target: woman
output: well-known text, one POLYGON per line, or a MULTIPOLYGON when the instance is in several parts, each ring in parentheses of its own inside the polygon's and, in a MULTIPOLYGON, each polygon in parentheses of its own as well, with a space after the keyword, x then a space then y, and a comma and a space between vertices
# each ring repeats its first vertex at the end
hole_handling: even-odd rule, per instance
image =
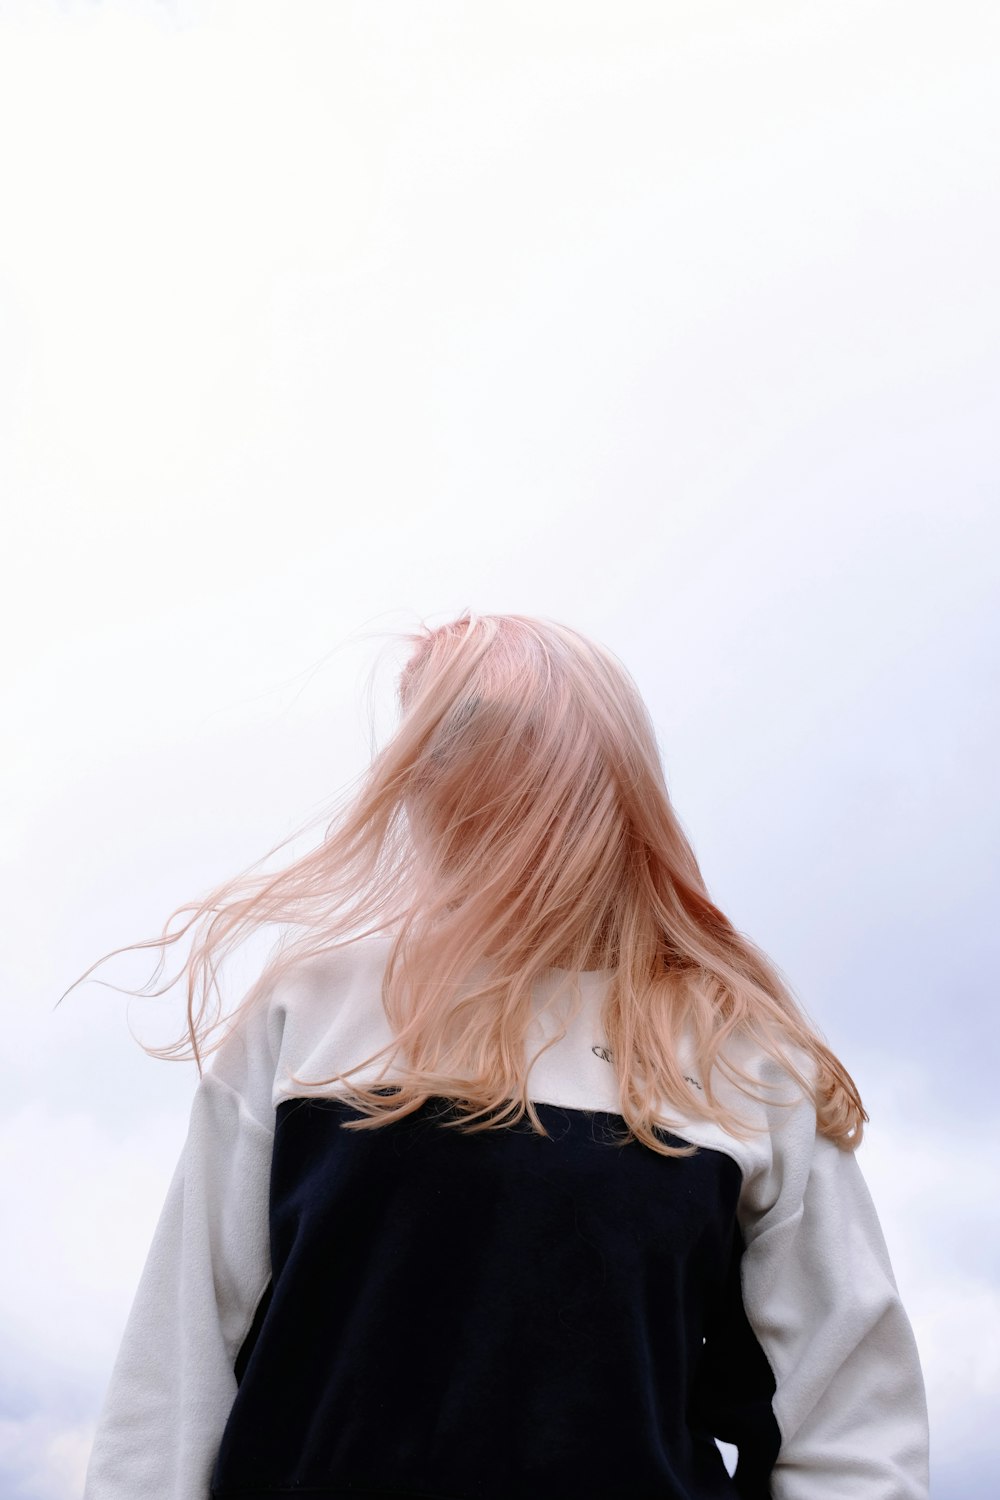
POLYGON ((285 1495, 547 1500, 844 1500, 920 1500, 928 1494, 926 1402, 918 1355, 856 1152, 867 1117, 852 1078, 813 1029, 769 959, 714 906, 667 792, 653 728, 633 681, 610 651, 547 619, 466 613, 446 626, 416 632, 399 683, 400 724, 314 850, 279 874, 228 882, 196 909, 208 926, 189 957, 186 1037, 155 1055, 195 1057, 200 1071, 187 1134, 111 1374, 89 1466, 84 1500, 216 1500, 285 1495), (229 1018, 208 1015, 208 982, 222 953, 265 920, 297 927, 229 1018), (716 1439, 739 1449, 731 1477, 716 1439))

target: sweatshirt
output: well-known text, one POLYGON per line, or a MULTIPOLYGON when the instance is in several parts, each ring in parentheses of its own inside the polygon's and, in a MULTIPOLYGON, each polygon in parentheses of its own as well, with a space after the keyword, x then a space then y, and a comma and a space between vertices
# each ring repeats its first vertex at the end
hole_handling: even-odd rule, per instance
MULTIPOLYGON (((540 1137, 529 1121, 471 1133, 443 1123, 461 1118, 453 1101, 437 1096, 400 1121, 355 1133, 341 1127, 360 1115, 331 1086, 309 1092, 288 1076, 319 1079, 362 1060, 392 1038, 380 991, 391 936, 378 933, 291 967, 211 1053, 193 1095, 187 1136, 168 1189, 103 1400, 85 1482, 84 1500, 260 1500, 287 1495, 329 1500, 851 1500, 928 1500, 928 1424, 922 1370, 875 1209, 856 1157, 818 1133, 815 1107, 779 1065, 745 1045, 728 1055, 793 1105, 755 1104, 713 1074, 716 1094, 767 1129, 744 1140, 666 1107, 663 1140, 698 1147, 691 1157, 667 1158, 625 1137, 616 1077, 599 1018, 611 972, 547 970, 534 984, 532 1034, 540 1046, 566 1025, 566 1034, 532 1058, 527 1089, 548 1134, 540 1137), (739 1449, 732 1477, 716 1439, 739 1449)), ((384 1056, 351 1078, 374 1082, 384 1056)), ((706 1082, 685 1062, 691 1096, 706 1082)))

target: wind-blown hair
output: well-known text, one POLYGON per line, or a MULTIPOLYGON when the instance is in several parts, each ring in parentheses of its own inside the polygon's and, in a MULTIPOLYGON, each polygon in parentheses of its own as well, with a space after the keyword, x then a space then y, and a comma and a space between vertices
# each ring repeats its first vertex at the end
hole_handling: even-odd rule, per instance
POLYGON ((388 1049, 324 1080, 293 1079, 304 1090, 332 1085, 363 1115, 344 1128, 370 1130, 411 1113, 431 1097, 446 1096, 461 1106, 461 1116, 440 1128, 494 1129, 528 1116, 535 1130, 547 1134, 526 1092, 533 981, 548 969, 612 971, 601 1019, 620 1089, 620 1110, 631 1135, 662 1155, 691 1154, 657 1134, 668 1104, 743 1137, 754 1128, 723 1103, 712 1086, 714 1067, 745 1095, 770 1104, 726 1052, 729 1039, 748 1041, 779 1063, 815 1101, 820 1131, 846 1150, 857 1148, 867 1116, 853 1080, 808 1020, 774 965, 713 903, 667 790, 653 725, 633 679, 613 652, 559 622, 516 614, 479 615, 466 611, 448 624, 401 634, 411 649, 398 680, 399 725, 358 782, 351 785, 319 846, 275 875, 243 874, 216 887, 201 903, 176 908, 160 938, 128 947, 165 946, 202 922, 187 962, 187 1032, 169 1047, 142 1046, 152 1056, 198 1062, 224 1041, 204 1043, 225 1018, 207 1011, 220 957, 266 921, 305 929, 294 943, 285 934, 260 977, 229 1018, 227 1036, 243 1010, 266 996, 289 967, 377 932, 392 935, 381 996, 399 1054, 388 1095, 378 1077, 366 1086, 348 1079, 388 1049), (693 1098, 679 1052, 686 1032, 704 1084, 693 1098), (174 915, 195 912, 182 931, 167 936, 174 915))

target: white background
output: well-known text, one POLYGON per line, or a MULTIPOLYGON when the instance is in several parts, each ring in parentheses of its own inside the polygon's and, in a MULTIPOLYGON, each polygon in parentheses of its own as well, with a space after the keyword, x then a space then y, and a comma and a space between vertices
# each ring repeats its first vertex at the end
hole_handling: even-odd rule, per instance
MULTIPOLYGON (((96 1413, 185 1127, 196 1069, 149 1059, 129 1032, 164 1041, 182 1030, 184 997, 131 1001, 108 986, 148 980, 156 952, 112 960, 54 1008, 64 989, 108 950, 158 934, 169 912, 265 854, 365 766, 371 749, 363 682, 384 633, 470 608, 560 618, 607 643, 634 673, 657 725, 671 793, 716 902, 772 956, 857 1082, 872 1119, 861 1154, 924 1361, 931 1410, 934 1500, 985 1500, 996 1491, 995 1420, 1000 1390, 1000 1225, 997 1206, 997 666, 1000 14, 994 4, 563 1, 24 3, 0 5, 0 487, 3 509, 2 1001, 6 1023, 0 1132, 6 1227, 0 1242, 0 1490, 12 1500, 78 1497, 96 1413)), ((391 709, 392 675, 382 674, 380 723, 391 709)))

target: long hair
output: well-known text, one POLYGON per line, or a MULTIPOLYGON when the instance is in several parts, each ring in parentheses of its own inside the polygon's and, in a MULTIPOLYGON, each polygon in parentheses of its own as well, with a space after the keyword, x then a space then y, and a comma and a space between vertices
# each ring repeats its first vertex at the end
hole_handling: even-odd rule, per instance
POLYGON ((714 905, 669 796, 653 725, 633 679, 613 652, 561 623, 517 614, 478 615, 467 610, 448 624, 401 634, 410 651, 397 683, 398 726, 362 776, 347 789, 320 845, 276 874, 245 873, 217 886, 200 902, 175 908, 159 939, 127 946, 164 948, 199 923, 187 964, 187 1030, 175 1043, 143 1050, 161 1058, 198 1061, 222 1043, 206 1041, 222 1023, 216 978, 220 958, 266 921, 287 926, 258 981, 228 1018, 228 1031, 291 967, 375 933, 392 935, 380 997, 402 1059, 393 1072, 393 1091, 348 1080, 388 1048, 325 1080, 292 1079, 304 1090, 333 1085, 362 1115, 344 1128, 373 1129, 411 1113, 433 1096, 453 1099, 462 1112, 444 1128, 490 1129, 528 1117, 538 1133, 547 1134, 527 1094, 525 1047, 535 979, 551 968, 610 971, 602 1019, 628 1133, 662 1155, 691 1154, 658 1135, 666 1102, 740 1137, 755 1130, 716 1095, 713 1072, 762 1103, 754 1078, 727 1055, 729 1040, 748 1042, 778 1063, 815 1101, 819 1130, 845 1150, 856 1149, 868 1118, 853 1080, 808 1019, 772 961, 714 905), (692 1060, 704 1081, 696 1098, 684 1079, 692 1060), (195 913, 180 931, 167 935, 175 915, 195 913), (685 1035, 694 1047, 686 1065, 680 1058, 685 1035))

